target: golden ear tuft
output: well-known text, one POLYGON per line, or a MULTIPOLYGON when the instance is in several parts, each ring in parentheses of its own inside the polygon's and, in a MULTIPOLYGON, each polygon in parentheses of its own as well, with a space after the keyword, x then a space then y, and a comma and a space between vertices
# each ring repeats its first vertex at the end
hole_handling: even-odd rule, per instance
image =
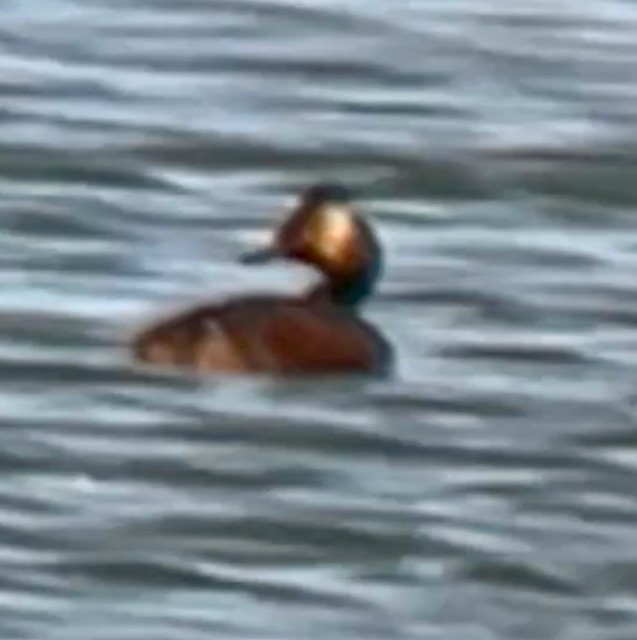
POLYGON ((343 257, 352 241, 354 232, 354 221, 351 209, 348 205, 338 204, 330 204, 323 207, 321 214, 320 234, 319 242, 322 253, 327 257, 336 260, 343 257))

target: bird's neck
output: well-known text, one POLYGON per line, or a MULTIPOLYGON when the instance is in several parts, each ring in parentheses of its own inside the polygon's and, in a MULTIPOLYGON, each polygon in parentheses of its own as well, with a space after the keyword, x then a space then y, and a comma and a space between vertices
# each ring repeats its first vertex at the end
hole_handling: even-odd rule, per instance
POLYGON ((311 288, 307 297, 313 303, 328 303, 346 309, 354 310, 359 307, 372 292, 375 280, 370 278, 365 272, 346 279, 327 279, 311 288))

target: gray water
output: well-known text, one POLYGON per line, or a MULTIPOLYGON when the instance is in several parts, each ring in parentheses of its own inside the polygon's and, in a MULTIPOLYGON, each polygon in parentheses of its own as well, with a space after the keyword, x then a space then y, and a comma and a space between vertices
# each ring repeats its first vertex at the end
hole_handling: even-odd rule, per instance
POLYGON ((179 0, 51 0, 45 3, 3 0, 0 4, 0 416, 0 640, 418 639, 455 640, 635 640, 637 633, 637 5, 627 0, 533 2, 420 0, 179 0), (387 247, 387 275, 365 314, 392 340, 400 361, 390 380, 335 379, 326 381, 202 378, 146 370, 129 361, 127 339, 149 317, 231 292, 299 289, 311 275, 297 267, 246 268, 234 258, 262 236, 299 188, 317 180, 336 178, 354 188, 387 247))

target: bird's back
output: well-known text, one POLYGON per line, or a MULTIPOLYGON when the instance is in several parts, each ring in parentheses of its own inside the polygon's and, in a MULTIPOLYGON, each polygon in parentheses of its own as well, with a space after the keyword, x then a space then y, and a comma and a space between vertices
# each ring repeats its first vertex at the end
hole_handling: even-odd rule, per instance
POLYGON ((389 356, 389 347, 382 337, 367 323, 334 305, 322 303, 312 303, 302 299, 273 296, 254 296, 195 309, 160 323, 141 333, 135 340, 135 352, 138 359, 149 363, 185 367, 201 372, 239 373, 244 372, 268 372, 280 374, 305 373, 372 372, 384 367, 389 356))

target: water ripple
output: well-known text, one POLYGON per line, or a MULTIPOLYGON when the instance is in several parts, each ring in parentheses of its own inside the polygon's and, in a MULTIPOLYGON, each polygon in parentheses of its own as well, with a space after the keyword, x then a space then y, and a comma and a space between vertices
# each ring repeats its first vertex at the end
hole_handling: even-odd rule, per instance
POLYGON ((22 2, 4 2, 0 41, 0 190, 0 379, 0 463, 5 474, 0 494, 0 637, 56 640, 298 638, 481 640, 499 638, 603 640, 635 637, 635 390, 635 241, 635 6, 623 0, 507 6, 490 1, 417 3, 254 0, 123 2, 56 0, 38 11, 22 2), (337 379, 324 381, 205 378, 140 368, 129 360, 127 344, 136 327, 157 313, 234 291, 296 289, 312 277, 306 270, 274 266, 257 272, 236 265, 236 255, 263 233, 295 191, 313 180, 338 178, 351 184, 387 246, 387 268, 380 290, 364 312, 389 335, 399 356, 397 375, 388 380, 337 379))

